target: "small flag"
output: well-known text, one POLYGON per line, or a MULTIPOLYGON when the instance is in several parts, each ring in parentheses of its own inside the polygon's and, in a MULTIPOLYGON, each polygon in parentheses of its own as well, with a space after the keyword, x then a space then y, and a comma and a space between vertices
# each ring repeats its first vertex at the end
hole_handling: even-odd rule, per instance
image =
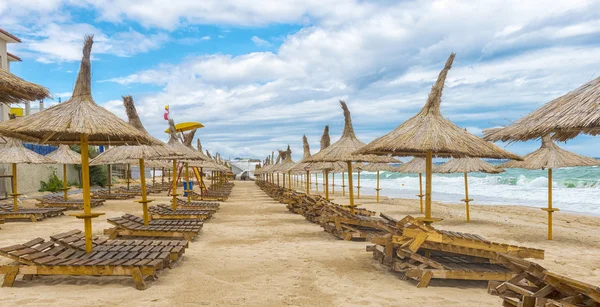
POLYGON ((169 105, 166 105, 165 107, 164 120, 168 120, 169 118, 169 105))

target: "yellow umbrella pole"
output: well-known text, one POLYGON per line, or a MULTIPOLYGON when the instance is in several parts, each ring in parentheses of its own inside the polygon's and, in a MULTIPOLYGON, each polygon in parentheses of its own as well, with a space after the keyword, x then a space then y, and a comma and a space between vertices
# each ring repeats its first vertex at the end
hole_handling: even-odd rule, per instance
POLYGON ((204 191, 204 189, 203 186, 204 188, 203 175, 204 177, 203 173, 203 169, 204 168, 200 167, 200 187, 201 195, 205 193, 203 193, 204 191))
POLYGON ((331 194, 335 194, 335 170, 332 170, 331 173, 332 176, 331 177, 332 182, 331 187, 331 194))
POLYGON ((464 172, 464 176, 465 192, 465 199, 461 200, 465 202, 466 206, 466 216, 467 222, 470 222, 470 215, 469 202, 473 200, 474 199, 469 199, 468 192, 468 176, 466 172, 464 172))
POLYGON ((419 195, 417 195, 420 199, 420 213, 423 213, 423 195, 424 197, 422 186, 422 173, 419 173, 419 195))
POLYGON ((310 195, 310 191, 311 187, 310 182, 310 176, 309 172, 311 171, 307 170, 306 173, 306 179, 307 177, 306 183, 306 187, 307 195, 310 195))
POLYGON ((360 175, 361 173, 360 168, 357 173, 358 180, 357 187, 357 199, 360 199, 360 188, 361 190, 360 181, 360 175))
POLYGON ((319 174, 315 173, 315 190, 318 194, 319 189, 318 188, 318 175, 319 174))
POLYGON ((69 187, 68 189, 67 174, 67 165, 65 164, 63 164, 63 184, 64 200, 68 200, 68 193, 69 187))
POLYGON ((139 159, 140 174, 141 188, 141 195, 142 199, 138 201, 137 202, 141 203, 143 207, 143 213, 144 225, 148 225, 149 223, 149 217, 148 208, 147 204, 152 201, 147 199, 145 168, 144 159, 139 159))
POLYGON ((348 180, 349 189, 350 209, 350 213, 353 214, 355 213, 354 206, 353 188, 352 179, 352 162, 348 161, 347 163, 348 169, 348 175, 349 173, 348 180))
POLYGON ((290 189, 291 191, 292 187, 291 171, 288 171, 288 189, 290 189))
POLYGON ((431 204, 432 188, 432 152, 427 150, 426 157, 426 191, 425 198, 426 196, 425 213, 425 218, 420 219, 424 222, 428 224, 442 220, 437 218, 432 218, 431 214, 432 212, 431 204))
POLYGON ((329 194, 328 177, 328 170, 325 170, 325 194, 326 200, 329 200, 329 194))
POLYGON ((17 212, 18 210, 18 196, 21 194, 18 194, 17 173, 17 164, 12 162, 13 185, 13 190, 11 195, 13 198, 13 208, 14 212, 17 212))
POLYGON ((342 172, 342 180, 343 196, 345 196, 346 195, 345 190, 346 185, 345 184, 344 180, 345 180, 344 176, 344 172, 342 172))
POLYGON ((282 182, 283 184, 284 189, 286 185, 286 175, 285 173, 281 174, 283 175, 282 178, 283 176, 282 181, 284 182, 282 182))
POLYGON ((161 185, 164 185, 164 181, 165 173, 164 167, 162 167, 161 170, 161 185))
POLYGON ((377 170, 376 181, 376 202, 379 203, 380 190, 380 172, 381 171, 377 170))
POLYGON ((108 194, 111 194, 112 181, 112 164, 111 166, 109 163, 107 172, 108 176, 108 185, 107 183, 108 190, 108 194))
POLYGON ((280 186, 280 182, 279 173, 277 173, 277 185, 280 186))
POLYGON ((152 170, 152 183, 154 187, 155 184, 155 167, 153 167, 152 170))
POLYGON ((552 237, 553 219, 552 221, 553 216, 553 212, 557 211, 561 211, 557 208, 553 208, 552 205, 552 185, 553 187, 552 178, 552 168, 548 168, 548 207, 546 208, 542 208, 543 211, 547 211, 548 215, 548 240, 552 240, 553 236, 552 237))
POLYGON ((187 185, 186 193, 187 195, 187 203, 190 204, 191 204, 191 191, 192 191, 190 182, 189 177, 189 165, 186 161, 185 166, 185 174, 187 185))
POLYGON ((83 133, 80 138, 82 164, 82 178, 84 213, 70 214, 80 219, 84 219, 85 248, 86 253, 91 252, 93 247, 92 240, 92 218, 96 218, 104 213, 91 213, 90 188, 89 163, 88 156, 88 136, 83 133))
POLYGON ((173 175, 172 182, 172 210, 176 212, 177 206, 177 161, 175 160, 173 160, 173 166, 172 177, 173 175))
POLYGON ((131 177, 130 176, 130 166, 129 162, 126 166, 126 174, 127 186, 127 190, 131 189, 130 188, 131 177))

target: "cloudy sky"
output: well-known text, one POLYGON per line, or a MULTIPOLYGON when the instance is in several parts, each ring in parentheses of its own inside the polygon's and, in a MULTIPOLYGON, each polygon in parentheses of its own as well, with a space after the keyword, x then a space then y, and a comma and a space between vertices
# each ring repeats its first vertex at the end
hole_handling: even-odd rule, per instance
MULTIPOLYGON (((197 133, 206 147, 227 157, 249 156, 262 158, 272 150, 291 144, 295 159, 301 156, 301 136, 306 133, 314 153, 325 124, 330 125, 334 142, 341 133, 344 119, 337 100, 344 99, 349 104, 358 137, 365 142, 390 131, 421 108, 438 73, 450 52, 458 53, 443 96, 442 111, 445 117, 478 136, 484 128, 505 125, 557 97, 600 75, 600 1, 555 1, 476 1, 252 0, 209 0, 197 1, 175 0, 1 0, 0 5, 0 27, 20 37, 24 43, 9 45, 9 51, 23 58, 23 62, 11 66, 12 71, 23 78, 46 86, 54 93, 55 101, 69 99, 78 68, 83 34, 96 34, 93 55, 93 94, 95 101, 124 118, 121 95, 132 94, 146 128, 158 138, 166 139, 163 109, 168 103, 174 121, 199 121, 207 126, 197 133)), ((582 135, 562 146, 581 154, 600 156, 598 139, 582 135)), ((507 149, 523 155, 540 146, 535 142, 511 144, 507 149)))

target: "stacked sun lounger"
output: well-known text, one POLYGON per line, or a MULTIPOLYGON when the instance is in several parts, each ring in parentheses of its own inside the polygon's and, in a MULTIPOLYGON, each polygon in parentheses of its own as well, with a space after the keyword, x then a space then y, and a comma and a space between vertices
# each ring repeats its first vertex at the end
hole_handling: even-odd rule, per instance
POLYGON ((178 220, 187 219, 191 219, 203 221, 209 220, 213 215, 217 209, 212 210, 192 209, 178 209, 175 211, 172 210, 171 206, 163 204, 148 207, 150 213, 153 220, 160 219, 173 219, 178 220))
POLYGON ((64 215, 65 208, 25 208, 19 207, 17 211, 14 211, 14 208, 12 204, 0 204, 0 218, 6 221, 28 221, 35 222, 43 220, 47 218, 55 217, 64 215))
MULTIPOLYGON (((66 208, 70 210, 83 210, 83 199, 71 199, 65 200, 63 196, 53 195, 44 196, 36 199, 38 202, 35 206, 42 208, 66 208)), ((98 199, 91 199, 90 203, 91 207, 96 207, 100 206, 104 204, 104 200, 98 199)))
POLYGON ((99 189, 101 190, 96 190, 92 192, 92 199, 113 200, 119 200, 130 199, 135 197, 135 195, 125 193, 115 192, 114 190, 109 193, 107 189, 99 189))

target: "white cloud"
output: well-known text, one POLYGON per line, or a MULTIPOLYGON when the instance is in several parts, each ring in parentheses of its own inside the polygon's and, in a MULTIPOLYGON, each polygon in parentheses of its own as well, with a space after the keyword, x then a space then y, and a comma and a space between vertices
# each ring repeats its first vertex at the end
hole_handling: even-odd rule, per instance
POLYGON ((271 46, 271 43, 257 36, 254 36, 250 39, 258 46, 262 46, 266 47, 271 46))

